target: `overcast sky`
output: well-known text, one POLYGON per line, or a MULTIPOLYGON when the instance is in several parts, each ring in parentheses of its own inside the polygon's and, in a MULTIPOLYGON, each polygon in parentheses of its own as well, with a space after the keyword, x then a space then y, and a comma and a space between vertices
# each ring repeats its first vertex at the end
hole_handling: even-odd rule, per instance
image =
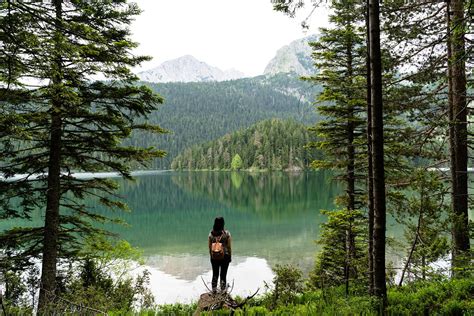
POLYGON ((257 75, 262 73, 266 65, 275 54, 276 50, 294 40, 317 32, 317 28, 327 24, 326 10, 321 8, 316 9, 309 21, 311 28, 305 33, 301 27, 301 22, 309 13, 309 7, 303 12, 292 19, 279 12, 273 11, 270 0, 134 0, 144 12, 140 15, 132 25, 133 39, 141 44, 136 53, 153 56, 153 60, 142 65, 141 69, 146 70, 157 66, 164 61, 172 59, 189 54, 204 62, 222 69, 234 68, 243 72, 248 75, 257 75))

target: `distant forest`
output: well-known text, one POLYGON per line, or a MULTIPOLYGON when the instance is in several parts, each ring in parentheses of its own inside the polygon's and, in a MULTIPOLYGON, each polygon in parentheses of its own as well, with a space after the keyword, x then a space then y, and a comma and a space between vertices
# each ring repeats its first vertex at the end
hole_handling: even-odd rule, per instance
POLYGON ((175 158, 171 164, 172 169, 205 170, 253 169, 258 170, 299 170, 308 168, 311 161, 317 159, 315 150, 307 150, 304 146, 314 140, 305 126, 293 120, 270 119, 258 123, 246 129, 238 131, 202 145, 196 145, 186 150, 175 158))
POLYGON ((138 131, 133 134, 126 144, 140 147, 147 147, 152 146, 166 151, 168 156, 153 161, 150 167, 156 169, 169 169, 174 158, 185 149, 195 145, 214 140, 227 134, 250 126, 260 121, 273 118, 290 119, 303 123, 311 124, 318 120, 312 101, 316 92, 320 90, 318 86, 300 81, 296 74, 282 74, 272 77, 263 76, 223 82, 163 83, 158 84, 144 83, 165 98, 164 103, 159 110, 150 115, 149 122, 160 126, 168 130, 168 134, 152 135, 138 131))

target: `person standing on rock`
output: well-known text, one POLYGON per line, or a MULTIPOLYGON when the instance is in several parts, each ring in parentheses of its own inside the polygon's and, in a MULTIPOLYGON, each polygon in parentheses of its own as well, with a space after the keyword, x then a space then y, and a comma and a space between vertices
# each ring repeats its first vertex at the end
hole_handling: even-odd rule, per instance
POLYGON ((220 275, 220 288, 222 292, 226 291, 227 284, 226 279, 228 268, 231 261, 231 236, 230 232, 224 229, 224 217, 215 217, 213 228, 209 233, 208 240, 209 251, 213 274, 212 279, 212 290, 215 294, 217 290, 217 282, 220 275))

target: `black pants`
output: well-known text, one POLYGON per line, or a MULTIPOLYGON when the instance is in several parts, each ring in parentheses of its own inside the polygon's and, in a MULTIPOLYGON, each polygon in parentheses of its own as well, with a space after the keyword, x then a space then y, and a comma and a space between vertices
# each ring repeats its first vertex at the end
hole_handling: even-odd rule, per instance
POLYGON ((215 260, 211 259, 212 271, 213 271, 212 282, 212 288, 214 291, 217 287, 217 283, 219 275, 220 273, 220 284, 221 290, 225 290, 227 285, 226 280, 227 273, 230 262, 231 261, 227 258, 222 259, 224 260, 215 260))

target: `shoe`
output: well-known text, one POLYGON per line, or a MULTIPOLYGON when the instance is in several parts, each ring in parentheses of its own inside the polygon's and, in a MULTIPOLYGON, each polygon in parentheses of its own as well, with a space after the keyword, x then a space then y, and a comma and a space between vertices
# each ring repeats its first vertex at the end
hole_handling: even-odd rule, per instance
POLYGON ((220 286, 221 291, 222 293, 226 293, 227 287, 225 283, 221 283, 220 286))

